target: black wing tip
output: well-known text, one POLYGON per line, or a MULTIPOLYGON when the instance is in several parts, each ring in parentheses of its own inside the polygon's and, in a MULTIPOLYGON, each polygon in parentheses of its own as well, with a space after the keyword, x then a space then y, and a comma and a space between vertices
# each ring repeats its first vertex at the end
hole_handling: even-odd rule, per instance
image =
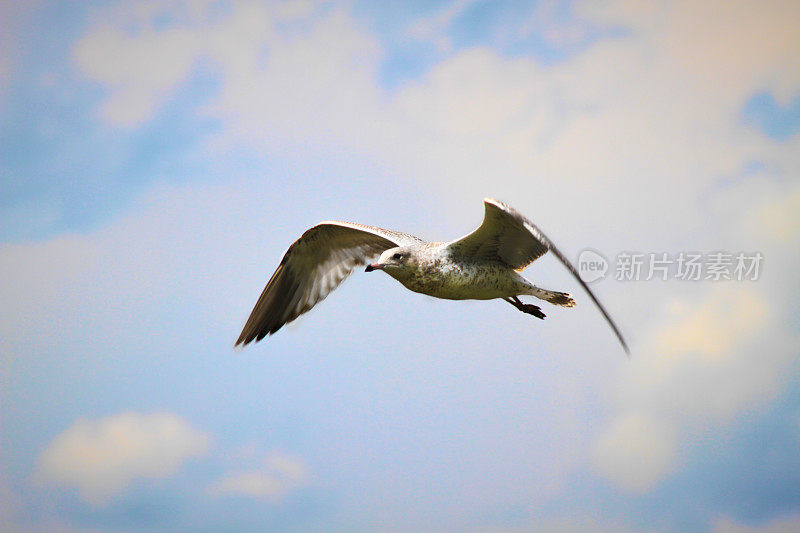
POLYGON ((629 360, 632 358, 630 349, 624 339, 620 338, 620 342, 624 350, 626 355, 629 360))
MULTIPOLYGON (((595 302, 606 319, 607 321, 621 345, 626 355, 629 360, 631 359, 631 352, 629 347, 626 341, 621 332, 615 323, 610 318, 607 312, 602 306, 596 299, 596 297, 594 297, 595 302)), ((591 296, 595 296, 592 293, 591 296)))
POLYGON ((236 341, 234 344, 234 349, 243 349, 254 339, 250 338, 246 338, 243 333, 236 341))
POLYGON ((249 332, 245 329, 234 344, 234 348, 242 349, 252 342, 254 344, 260 341, 266 337, 272 335, 282 328, 283 324, 267 328, 261 330, 249 332))
POLYGON ((255 339, 257 334, 257 330, 248 323, 245 326, 234 344, 234 348, 243 348, 255 339))

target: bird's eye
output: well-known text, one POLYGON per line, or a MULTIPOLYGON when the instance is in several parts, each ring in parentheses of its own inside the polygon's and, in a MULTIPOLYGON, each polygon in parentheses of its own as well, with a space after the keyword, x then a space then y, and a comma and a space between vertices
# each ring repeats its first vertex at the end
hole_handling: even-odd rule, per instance
POLYGON ((401 259, 402 258, 402 254, 398 253, 394 253, 396 254, 393 254, 392 259, 397 260, 401 259))

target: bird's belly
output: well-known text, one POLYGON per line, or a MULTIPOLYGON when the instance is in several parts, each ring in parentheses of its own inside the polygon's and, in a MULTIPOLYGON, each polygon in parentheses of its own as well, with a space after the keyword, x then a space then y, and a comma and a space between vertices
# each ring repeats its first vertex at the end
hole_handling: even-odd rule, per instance
POLYGON ((440 268, 427 270, 423 270, 420 275, 410 279, 400 281, 410 290, 438 298, 458 300, 465 299, 491 299, 505 297, 519 294, 519 288, 512 277, 508 275, 508 268, 496 267, 464 267, 457 264, 445 269, 440 268))

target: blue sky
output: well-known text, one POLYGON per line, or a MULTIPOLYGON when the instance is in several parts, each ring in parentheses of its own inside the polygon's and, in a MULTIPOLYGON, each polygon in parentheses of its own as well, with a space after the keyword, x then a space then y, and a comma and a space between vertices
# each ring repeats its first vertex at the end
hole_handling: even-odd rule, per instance
POLYGON ((459 0, 435 2, 219 2, 27 3, 0 7, 0 527, 10 531, 338 530, 599 531, 790 531, 800 524, 800 340, 798 333, 800 166, 800 9, 787 3, 488 2, 459 0), (765 264, 758 281, 598 281, 594 286, 627 335, 634 356, 628 361, 587 297, 550 256, 536 262, 525 275, 545 287, 573 292, 576 309, 547 308, 548 320, 535 322, 502 302, 447 302, 410 293, 385 275, 356 273, 317 308, 274 336, 238 352, 231 347, 252 306, 289 243, 317 221, 341 219, 393 228, 435 240, 453 239, 478 225, 486 195, 504 200, 532 218, 572 257, 589 247, 611 258, 622 252, 762 252, 765 264))

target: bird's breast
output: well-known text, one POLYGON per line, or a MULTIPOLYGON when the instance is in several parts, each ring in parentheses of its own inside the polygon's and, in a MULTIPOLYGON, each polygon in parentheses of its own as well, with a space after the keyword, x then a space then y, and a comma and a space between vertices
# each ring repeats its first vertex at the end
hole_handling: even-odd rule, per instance
POLYGON ((459 300, 464 299, 490 299, 507 296, 511 289, 508 282, 508 268, 500 265, 475 265, 456 262, 444 259, 435 259, 428 262, 422 263, 413 275, 399 281, 410 290, 438 298, 459 300))

